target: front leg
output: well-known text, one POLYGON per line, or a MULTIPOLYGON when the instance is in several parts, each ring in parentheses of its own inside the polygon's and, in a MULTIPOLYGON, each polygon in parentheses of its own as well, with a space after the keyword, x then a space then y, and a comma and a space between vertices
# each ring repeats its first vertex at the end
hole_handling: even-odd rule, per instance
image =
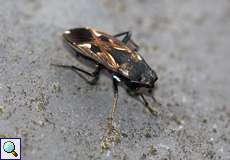
MULTIPOLYGON (((145 107, 149 110, 150 113, 156 116, 160 113, 159 112, 156 108, 149 104, 149 103, 143 94, 140 95, 140 96, 144 102, 145 107)), ((155 100, 155 102, 156 102, 156 101, 155 100)))

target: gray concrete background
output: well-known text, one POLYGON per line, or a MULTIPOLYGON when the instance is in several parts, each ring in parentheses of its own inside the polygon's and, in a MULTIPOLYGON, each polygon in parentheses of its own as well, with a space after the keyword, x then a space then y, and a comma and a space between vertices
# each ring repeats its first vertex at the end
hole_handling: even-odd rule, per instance
POLYGON ((23 159, 27 160, 32 159, 36 160, 43 159, 56 160, 71 159, 78 160, 95 159, 138 160, 152 159, 161 160, 220 160, 230 160, 230 102, 229 98, 230 94, 230 4, 230 0, 186 0, 129 0, 125 1, 93 0, 70 0, 65 2, 60 0, 0 0, 0 132, 1 136, 15 137, 22 137, 23 159), (158 109, 160 113, 158 117, 152 116, 145 112, 143 105, 128 95, 123 89, 119 87, 119 98, 116 120, 117 127, 122 131, 121 142, 110 149, 101 153, 100 140, 106 130, 106 119, 111 107, 113 93, 111 80, 103 74, 97 86, 91 86, 71 71, 50 67, 50 63, 72 64, 82 66, 80 62, 75 60, 63 45, 60 35, 65 29, 82 26, 92 26, 112 34, 128 30, 133 31, 133 38, 141 47, 140 52, 146 60, 159 75, 158 88, 155 96, 162 105, 158 109), (149 152, 152 145, 158 151, 152 154, 149 152))

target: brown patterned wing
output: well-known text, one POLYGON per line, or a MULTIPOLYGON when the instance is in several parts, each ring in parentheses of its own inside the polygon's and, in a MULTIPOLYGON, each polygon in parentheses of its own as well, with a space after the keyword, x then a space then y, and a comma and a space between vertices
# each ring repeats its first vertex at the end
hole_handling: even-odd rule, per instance
POLYGON ((105 46, 107 45, 109 45, 99 40, 98 35, 100 33, 94 32, 94 30, 90 28, 77 28, 75 29, 71 29, 64 32, 63 35, 64 39, 70 46, 81 54, 103 65, 109 69, 115 71, 117 70, 118 66, 114 59, 109 53, 105 46))
POLYGON ((86 43, 77 45, 76 47, 80 49, 81 53, 86 56, 103 65, 109 69, 116 71, 117 70, 119 66, 109 52, 103 46, 99 46, 96 44, 92 42, 90 43, 86 43))
POLYGON ((136 62, 140 60, 141 60, 141 58, 137 52, 135 52, 123 43, 112 36, 106 33, 90 28, 76 28, 78 29, 74 29, 66 31, 63 35, 64 39, 76 50, 80 53, 89 58, 101 64, 107 68, 113 71, 124 70, 121 72, 126 73, 127 71, 127 67, 122 67, 125 63, 129 61, 132 62, 136 62))

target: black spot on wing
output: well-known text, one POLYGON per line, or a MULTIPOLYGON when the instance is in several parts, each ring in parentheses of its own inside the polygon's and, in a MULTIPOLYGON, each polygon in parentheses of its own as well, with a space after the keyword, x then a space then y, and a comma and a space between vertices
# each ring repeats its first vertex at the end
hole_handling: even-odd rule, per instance
POLYGON ((90 50, 95 53, 100 52, 101 52, 100 48, 97 46, 93 44, 92 43, 90 50))
POLYGON ((76 29, 71 29, 69 34, 64 34, 64 37, 69 41, 73 43, 79 44, 84 43, 86 43, 92 41, 92 34, 90 30, 85 28, 80 28, 76 29))

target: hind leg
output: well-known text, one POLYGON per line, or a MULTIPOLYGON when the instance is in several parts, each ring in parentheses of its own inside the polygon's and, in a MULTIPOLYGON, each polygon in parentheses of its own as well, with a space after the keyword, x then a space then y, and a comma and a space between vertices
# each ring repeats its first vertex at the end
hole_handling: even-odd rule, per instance
POLYGON ((132 35, 130 31, 126 31, 126 32, 119 33, 113 36, 116 37, 124 36, 124 39, 123 37, 122 42, 128 45, 130 45, 128 46, 134 50, 134 51, 138 51, 139 50, 139 46, 133 41, 131 39, 131 35, 132 35))
POLYGON ((68 69, 72 70, 77 73, 86 81, 90 84, 94 85, 98 81, 100 73, 101 67, 98 65, 96 65, 95 71, 91 72, 89 72, 75 66, 62 65, 58 64, 50 64, 56 67, 59 67, 68 69), (87 78, 81 74, 79 73, 83 73, 91 77, 93 77, 93 79, 92 80, 88 80, 88 78, 87 78))

